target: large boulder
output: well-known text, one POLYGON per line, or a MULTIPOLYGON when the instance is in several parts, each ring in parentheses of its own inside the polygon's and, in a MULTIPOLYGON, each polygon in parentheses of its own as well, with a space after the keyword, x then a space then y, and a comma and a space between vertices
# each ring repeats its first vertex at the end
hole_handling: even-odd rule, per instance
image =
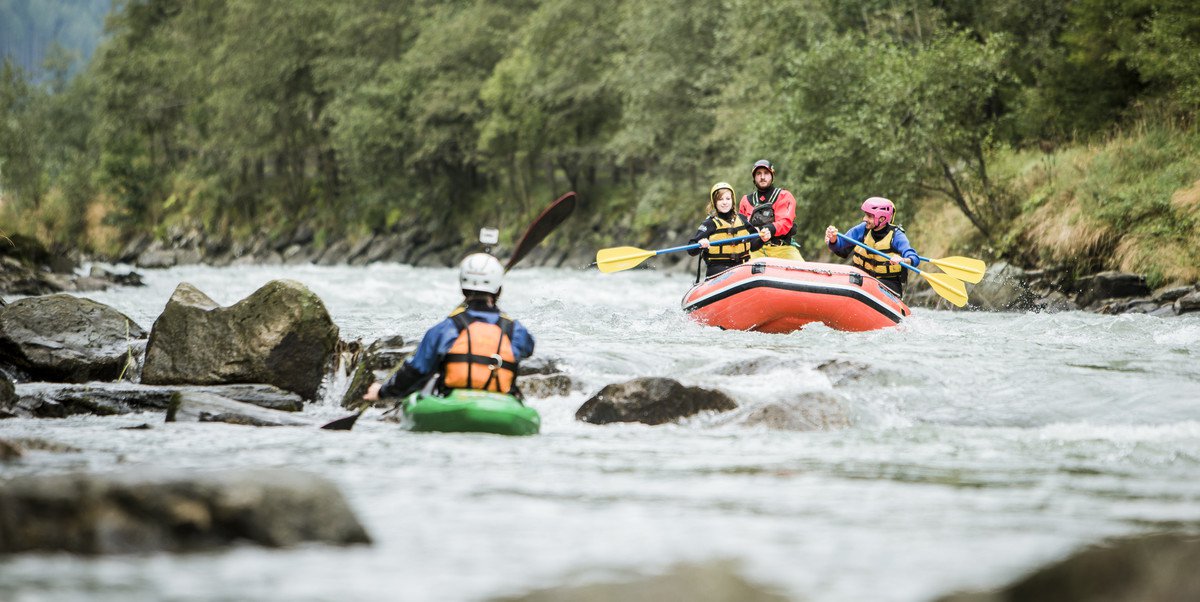
POLYGON ((605 424, 615 422, 639 422, 652 425, 662 424, 705 411, 723 412, 735 409, 738 403, 721 391, 685 386, 673 379, 653 377, 642 377, 627 382, 607 385, 578 409, 576 419, 595 424, 605 424))
POLYGON ((222 308, 192 285, 181 282, 152 328, 141 379, 146 384, 190 384, 267 383, 295 392, 308 400, 316 397, 326 367, 338 341, 338 331, 321 300, 301 283, 288 280, 274 280, 229 308, 222 308))
POLYGON ((1200 540, 1194 536, 1162 534, 1119 539, 1085 549, 995 591, 956 594, 940 598, 941 602, 1010 602, 1022 601, 1127 602, 1200 600, 1200 574, 1195 570, 1200 564, 1200 540))
POLYGON ((20 299, 0 310, 0 361, 17 367, 34 379, 55 382, 81 382, 117 379, 135 354, 133 350, 135 341, 146 338, 146 331, 119 311, 94 301, 65 294, 20 299))
POLYGON ((272 547, 283 547, 313 541, 342 545, 370 542, 369 537, 336 487, 323 477, 289 470, 246 470, 182 477, 164 474, 147 475, 142 471, 113 475, 73 475, 17 477, 0 489, 0 554, 36 551, 60 551, 82 554, 105 554, 197 551, 243 542, 272 547))

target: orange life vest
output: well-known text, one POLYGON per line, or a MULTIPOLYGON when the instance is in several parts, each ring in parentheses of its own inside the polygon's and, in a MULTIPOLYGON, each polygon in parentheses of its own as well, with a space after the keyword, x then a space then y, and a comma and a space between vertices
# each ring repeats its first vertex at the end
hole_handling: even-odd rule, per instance
POLYGON ((496 325, 473 319, 463 312, 450 316, 460 334, 443 359, 443 386, 448 389, 474 389, 508 393, 513 391, 518 367, 512 347, 513 321, 502 315, 496 325))

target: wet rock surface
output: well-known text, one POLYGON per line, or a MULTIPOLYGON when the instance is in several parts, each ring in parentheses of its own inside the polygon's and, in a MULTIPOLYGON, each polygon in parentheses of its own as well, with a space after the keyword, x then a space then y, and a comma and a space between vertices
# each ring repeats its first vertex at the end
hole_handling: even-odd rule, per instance
POLYGON ((166 422, 219 422, 251 426, 306 426, 314 424, 308 421, 292 417, 289 413, 264 408, 251 404, 238 401, 212 393, 185 390, 172 393, 165 419, 166 422))
POLYGON ((338 331, 321 300, 301 283, 275 279, 229 308, 222 308, 190 284, 180 283, 151 330, 141 379, 148 384, 195 384, 268 383, 299 394, 306 399, 314 399, 338 339, 338 331))
POLYGON ((638 422, 653 425, 669 422, 705 411, 725 412, 736 408, 738 403, 721 391, 685 386, 673 379, 649 377, 636 379, 622 383, 608 385, 584 403, 576 413, 576 419, 595 424, 605 424, 615 422, 638 422))
POLYGON ((52 251, 33 238, 19 234, 0 237, 0 294, 39 295, 63 292, 79 292, 105 290, 112 285, 141 286, 141 276, 133 272, 118 273, 94 269, 86 276, 77 275, 73 271, 77 264, 77 253, 69 250, 56 249, 52 251))
POLYGON ((43 552, 67 552, 92 555, 209 550, 242 542, 280 548, 312 541, 341 545, 369 543, 369 537, 336 487, 324 478, 291 470, 247 470, 182 477, 177 475, 129 473, 108 475, 23 476, 9 481, 0 491, 0 553, 43 552))
POLYGON ((76 414, 114 415, 142 411, 166 411, 171 405, 172 395, 180 391, 216 395, 262 408, 285 412, 295 412, 303 409, 303 400, 297 394, 264 384, 246 384, 203 386, 157 386, 128 383, 108 383, 95 382, 84 384, 23 383, 15 386, 15 401, 0 407, 0 412, 8 412, 11 416, 30 417, 63 417, 76 414))
POLYGON ((955 594, 940 598, 940 602, 1051 602, 1063 601, 1084 602, 1128 602, 1200 600, 1200 574, 1195 569, 1200 566, 1200 537, 1175 534, 1160 534, 1113 540, 1085 549, 995 591, 955 594))
POLYGON ((85 382, 91 380, 115 380, 132 361, 136 352, 134 342, 146 337, 146 331, 119 311, 94 301, 65 294, 54 294, 22 299, 0 309, 0 361, 16 367, 34 379, 56 382, 85 382))
POLYGON ((509 602, 595 602, 620 600, 634 602, 667 601, 684 600, 698 602, 737 601, 748 602, 781 602, 789 599, 763 586, 752 583, 741 576, 735 564, 727 561, 714 561, 702 564, 674 566, 662 575, 647 577, 632 577, 626 582, 606 583, 547 589, 520 596, 500 598, 494 600, 509 602))

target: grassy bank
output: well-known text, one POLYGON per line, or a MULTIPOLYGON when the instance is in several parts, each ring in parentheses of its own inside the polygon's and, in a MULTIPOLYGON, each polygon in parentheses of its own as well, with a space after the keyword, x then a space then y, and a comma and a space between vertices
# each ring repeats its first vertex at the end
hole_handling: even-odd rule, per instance
POLYGON ((1008 257, 1025 266, 1065 266, 1078 275, 1109 269, 1145 274, 1152 286, 1200 282, 1200 174, 1200 132, 1191 127, 1158 124, 1143 123, 1093 143, 1058 147, 1048 152, 1039 149, 999 152, 992 162, 993 175, 1007 182, 1019 210, 997 241, 988 246, 947 201, 925 200, 914 219, 914 239, 931 255, 969 250, 994 258, 1008 257))

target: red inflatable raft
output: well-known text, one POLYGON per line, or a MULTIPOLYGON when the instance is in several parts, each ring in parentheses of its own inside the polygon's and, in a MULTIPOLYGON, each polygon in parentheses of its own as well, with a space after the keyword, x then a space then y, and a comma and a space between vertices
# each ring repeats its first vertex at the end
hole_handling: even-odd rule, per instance
POLYGON ((766 258, 760 258, 730 269, 699 283, 687 292, 682 302, 684 311, 701 323, 726 329, 747 330, 771 333, 785 333, 797 330, 812 322, 821 322, 832 328, 848 331, 867 331, 896 325, 911 313, 909 308, 889 289, 873 277, 853 266, 766 258))

